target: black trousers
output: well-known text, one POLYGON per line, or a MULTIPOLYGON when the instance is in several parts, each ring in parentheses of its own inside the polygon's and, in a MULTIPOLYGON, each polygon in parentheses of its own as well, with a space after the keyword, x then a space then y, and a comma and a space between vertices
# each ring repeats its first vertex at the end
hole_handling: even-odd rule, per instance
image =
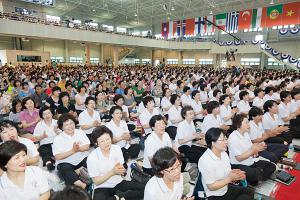
POLYGON ((123 153, 123 154, 124 159, 127 163, 128 159, 137 158, 141 149, 140 145, 138 144, 132 144, 128 149, 124 148, 125 147, 121 148, 121 149, 123 153))
POLYGON ((87 167, 86 164, 86 162, 87 158, 84 158, 79 164, 75 166, 69 163, 61 163, 57 165, 58 173, 60 177, 64 180, 66 185, 73 185, 76 181, 80 180, 79 177, 79 175, 74 171, 82 167, 87 167))
POLYGON ((134 181, 126 181, 124 180, 118 184, 113 188, 99 188, 94 191, 94 196, 93 200, 115 200, 116 198, 115 199, 114 195, 118 195, 119 197, 123 197, 127 200, 138 200, 143 199, 145 185, 134 181))
POLYGON ((192 145, 191 147, 187 145, 183 145, 178 148, 179 152, 184 154, 187 159, 188 157, 188 161, 192 163, 198 163, 199 159, 202 155, 207 149, 208 148, 192 145))
POLYGON ((284 144, 282 143, 287 142, 288 144, 292 143, 293 137, 293 135, 289 132, 285 132, 281 133, 281 134, 274 137, 269 138, 266 140, 265 141, 265 142, 270 143, 275 143, 284 144))
POLYGON ((284 155, 288 150, 288 146, 283 144, 269 143, 267 143, 267 149, 259 153, 259 155, 267 159, 268 159, 272 162, 277 163, 284 155))
POLYGON ((248 188, 240 186, 230 184, 229 183, 227 192, 222 196, 212 196, 208 197, 208 200, 253 200, 254 198, 254 191, 248 188))
POLYGON ((45 145, 41 145, 38 150, 42 158, 43 164, 44 167, 48 161, 51 161, 53 163, 56 161, 53 158, 52 147, 51 145, 53 144, 43 144, 45 145))
POLYGON ((276 169, 276 166, 272 163, 267 161, 261 160, 259 160, 259 161, 250 166, 244 165, 232 165, 232 168, 237 169, 239 169, 246 172, 246 180, 252 185, 257 185, 259 181, 264 181, 268 179, 276 169))

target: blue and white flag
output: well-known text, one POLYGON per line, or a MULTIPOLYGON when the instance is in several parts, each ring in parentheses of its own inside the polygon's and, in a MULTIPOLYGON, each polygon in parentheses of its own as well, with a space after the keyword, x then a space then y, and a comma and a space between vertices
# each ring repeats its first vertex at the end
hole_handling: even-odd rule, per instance
POLYGON ((177 36, 180 36, 181 34, 181 22, 179 19, 176 23, 177 27, 176 30, 177 36))
POLYGON ((235 11, 233 12, 227 13, 226 22, 226 31, 231 32, 237 31, 238 29, 238 25, 239 11, 235 11))
POLYGON ((182 20, 182 36, 186 35, 186 20, 182 20))
POLYGON ((206 33, 206 24, 205 17, 197 17, 199 18, 195 18, 195 23, 194 34, 196 35, 206 33))

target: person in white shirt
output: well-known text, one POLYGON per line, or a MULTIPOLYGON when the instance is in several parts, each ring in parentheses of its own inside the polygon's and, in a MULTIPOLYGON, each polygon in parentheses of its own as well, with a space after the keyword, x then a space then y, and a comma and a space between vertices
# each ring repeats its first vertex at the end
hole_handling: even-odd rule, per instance
POLYGON ((267 146, 267 149, 259 153, 259 155, 268 159, 272 162, 277 163, 284 155, 288 150, 288 146, 284 144, 280 144, 272 143, 269 142, 269 138, 273 138, 277 136, 277 135, 281 133, 277 131, 277 128, 264 132, 266 131, 263 129, 262 120, 263 112, 260 108, 256 107, 252 107, 249 112, 250 125, 249 134, 252 143, 258 143, 265 142, 267 146))
POLYGON ((53 119, 54 111, 47 106, 45 106, 41 108, 40 107, 39 114, 42 120, 37 124, 34 130, 33 134, 36 139, 36 140, 40 142, 39 152, 42 158, 43 162, 43 166, 46 166, 49 171, 50 171, 54 170, 54 166, 55 160, 53 159, 52 146, 53 141, 55 136, 61 132, 62 131, 57 128, 57 120, 53 119))
POLYGON ((262 120, 263 127, 265 131, 271 130, 272 129, 277 128, 277 131, 280 132, 274 140, 274 138, 270 138, 272 139, 272 143, 280 143, 289 144, 291 143, 293 138, 291 134, 287 131, 289 131, 289 127, 285 126, 283 126, 280 123, 278 116, 278 108, 277 103, 273 100, 269 100, 264 103, 264 111, 265 113, 262 120), (276 139, 280 138, 279 139, 279 140, 276 139))
POLYGON ((175 94, 177 87, 176 80, 173 76, 170 80, 171 84, 170 82, 169 88, 173 94, 174 92, 175 94))
POLYGON ((165 88, 163 91, 163 97, 161 101, 161 107, 163 111, 164 114, 167 114, 168 110, 171 108, 172 104, 170 102, 170 98, 172 93, 170 89, 169 88, 165 88))
POLYGON ((194 117, 194 112, 192 107, 190 106, 184 106, 181 112, 181 115, 184 120, 178 124, 176 137, 175 140, 179 146, 178 148, 179 152, 184 154, 188 159, 190 163, 197 163, 200 157, 204 152, 207 148, 198 145, 206 144, 200 141, 204 139, 204 135, 199 132, 197 134, 196 129, 193 121, 194 117), (194 139, 195 143, 193 144, 194 139))
POLYGON ((154 176, 147 182, 145 189, 144 196, 144 200, 193 200, 195 197, 183 197, 183 177, 181 173, 181 162, 179 156, 172 148, 168 147, 164 147, 155 152, 153 156, 151 164, 154 172, 154 176))
POLYGON ((62 130, 63 132, 56 136, 54 139, 52 147, 53 155, 55 156, 58 172, 65 182, 66 185, 73 185, 73 184, 82 188, 86 188, 87 184, 81 181, 78 174, 81 168, 86 166, 86 159, 90 146, 90 142, 88 138, 84 132, 80 129, 75 129, 75 125, 76 119, 70 114, 62 114, 59 118, 57 124, 58 124, 58 128, 62 130))
POLYGON ((123 180, 122 175, 125 175, 127 166, 124 160, 122 151, 120 146, 112 144, 113 138, 113 133, 107 127, 103 126, 98 126, 93 130, 91 139, 96 148, 90 154, 87 159, 87 167, 89 175, 92 178, 94 186, 94 199, 118 199, 123 198, 127 199, 138 200, 142 198, 144 194, 144 184, 139 183, 130 181, 123 180))
POLYGON ((208 93, 209 100, 211 100, 213 98, 213 94, 214 90, 218 89, 217 88, 217 84, 215 83, 211 83, 210 86, 210 91, 208 93))
POLYGON ((139 116, 140 121, 142 126, 144 130, 146 135, 150 134, 152 131, 151 126, 150 128, 149 122, 152 116, 160 114, 158 109, 154 107, 155 105, 155 103, 153 97, 149 96, 145 96, 147 97, 144 97, 143 101, 142 101, 146 108, 139 116))
POLYGON ((206 110, 204 110, 202 106, 200 92, 198 90, 194 90, 191 95, 193 100, 192 101, 191 105, 195 113, 195 117, 194 122, 201 121, 199 122, 203 122, 203 118, 205 118, 202 116, 206 114, 206 110))
POLYGON ((27 158, 27 149, 25 145, 16 141, 12 140, 4 143, 0 145, 0 168, 5 172, 0 178, 0 199, 3 200, 9 199, 10 200, 18 200, 22 199, 27 200, 44 200, 49 199, 50 195, 50 190, 48 185, 48 181, 43 172, 40 168, 33 166, 26 166, 27 158))
POLYGON ((264 100, 263 99, 264 95, 264 91, 260 88, 256 88, 254 91, 255 99, 254 97, 252 106, 259 107, 257 108, 263 109, 264 100))
POLYGON ((77 90, 78 92, 75 96, 75 108, 78 116, 83 110, 85 110, 85 101, 88 96, 88 94, 86 94, 86 88, 83 86, 79 86, 77 90))
POLYGON ((231 101, 231 98, 226 94, 225 94, 221 96, 219 101, 221 106, 220 107, 220 115, 221 119, 225 125, 231 126, 232 124, 232 119, 235 114, 236 114, 237 110, 237 108, 233 108, 233 110, 230 105, 231 101))
POLYGON ((99 112, 95 110, 96 105, 96 101, 94 97, 90 96, 88 96, 85 101, 85 103, 86 109, 82 112, 79 115, 78 119, 80 127, 86 134, 89 139, 90 140, 93 129, 101 124, 100 114, 99 112))
POLYGON ((163 147, 173 147, 177 149, 174 144, 174 147, 169 136, 165 131, 166 125, 164 119, 161 115, 156 115, 151 118, 149 123, 151 128, 153 129, 153 132, 149 135, 145 141, 144 155, 143 164, 143 171, 149 174, 153 175, 153 174, 150 162, 155 152, 159 149, 163 147))
POLYGON ((191 91, 190 87, 186 86, 183 88, 183 93, 180 98, 181 100, 182 106, 190 106, 192 101, 191 95, 191 91))
POLYGON ((39 161, 39 153, 35 144, 30 140, 26 138, 21 137, 17 136, 20 135, 19 127, 12 121, 8 120, 5 120, 0 123, 0 131, 1 141, 4 142, 10 141, 13 140, 19 142, 23 144, 27 147, 27 158, 26 163, 28 166, 31 165, 37 165, 39 161))
POLYGON ((228 130, 229 128, 229 126, 225 125, 222 120, 220 114, 220 107, 218 102, 216 101, 210 101, 207 105, 207 109, 208 115, 205 116, 202 126, 202 132, 205 133, 206 133, 207 130, 211 128, 220 128, 223 130, 228 130))
POLYGON ((139 144, 132 144, 130 143, 131 139, 131 136, 126 123, 122 118, 122 108, 118 106, 113 106, 110 110, 110 114, 112 117, 111 121, 105 125, 108 128, 112 131, 113 135, 113 141, 116 145, 120 146, 123 153, 123 157, 127 163, 128 159, 137 158, 141 149, 139 144))
POLYGON ((265 95, 263 99, 264 101, 265 102, 269 100, 274 100, 272 97, 274 90, 274 88, 270 86, 266 87, 264 91, 265 93, 265 95))
POLYGON ((203 84, 201 85, 200 86, 200 98, 202 105, 203 109, 206 109, 206 105, 208 101, 209 100, 207 91, 208 91, 207 85, 203 84))
POLYGON ((232 168, 236 169, 240 169, 246 172, 246 178, 249 183, 253 185, 257 185, 259 181, 264 181, 268 179, 276 169, 275 164, 264 160, 258 160, 257 156, 259 153, 267 148, 266 144, 264 142, 260 143, 252 143, 248 133, 249 131, 249 122, 246 115, 240 114, 236 114, 233 119, 233 129, 235 130, 230 135, 228 139, 228 143, 229 155, 232 168))
POLYGON ((213 92, 213 97, 209 100, 211 101, 215 101, 219 102, 219 99, 221 95, 221 90, 219 89, 215 89, 213 92))
POLYGON ((290 122, 290 131, 292 134, 294 138, 300 138, 300 89, 298 88, 296 88, 292 90, 291 93, 293 99, 291 101, 290 112, 295 113, 293 112, 297 113, 297 115, 296 119, 292 119, 290 122))
POLYGON ((113 99, 114 104, 121 107, 123 112, 123 119, 126 121, 130 120, 129 119, 129 115, 130 117, 128 107, 124 105, 124 97, 122 95, 118 94, 116 94, 113 99))
POLYGON ((178 123, 184 120, 182 118, 181 115, 181 111, 182 107, 180 106, 181 102, 180 97, 176 94, 172 94, 170 100, 170 101, 172 105, 173 106, 169 109, 168 114, 168 126, 173 126, 177 127, 178 123))
POLYGON ((281 103, 278 106, 278 116, 280 123, 280 124, 289 126, 288 125, 290 124, 290 120, 295 119, 297 119, 296 118, 298 114, 297 112, 292 113, 290 112, 291 100, 292 100, 291 93, 287 91, 282 91, 280 94, 281 103))
POLYGON ((207 131, 205 138, 208 148, 199 160, 198 164, 198 168, 202 178, 201 180, 208 200, 248 200, 252 200, 254 195, 253 191, 247 188, 232 184, 230 183, 243 180, 246 178, 245 172, 239 169, 231 169, 230 161, 228 156, 226 152, 227 150, 227 139, 224 134, 222 130, 218 128, 212 128, 207 131))
POLYGON ((239 94, 240 101, 239 101, 237 105, 239 115, 240 113, 248 115, 248 113, 251 107, 250 108, 249 99, 249 93, 246 91, 241 91, 239 94))

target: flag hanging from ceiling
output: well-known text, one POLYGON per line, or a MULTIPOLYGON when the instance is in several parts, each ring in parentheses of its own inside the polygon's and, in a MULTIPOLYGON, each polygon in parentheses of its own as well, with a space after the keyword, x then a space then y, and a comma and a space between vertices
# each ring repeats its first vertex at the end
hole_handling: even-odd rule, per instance
POLYGON ((224 14, 220 14, 216 15, 216 25, 220 27, 221 29, 225 30, 226 24, 226 13, 222 13, 224 14))
POLYGON ((173 36, 174 32, 173 31, 173 21, 169 21, 169 31, 168 36, 169 38, 173 36))
POLYGON ((278 5, 263 8, 262 21, 263 22, 265 23, 265 27, 269 27, 283 25, 282 20, 282 14, 283 8, 282 4, 278 5))
POLYGON ((300 2, 293 2, 295 3, 290 3, 283 5, 282 23, 285 25, 295 24, 299 24, 300 22, 300 2))
POLYGON ((236 31, 238 29, 238 25, 239 11, 235 11, 233 12, 227 13, 226 24, 226 31, 231 32, 236 31))
POLYGON ((164 22, 166 23, 162 23, 162 32, 161 33, 162 37, 167 38, 169 33, 169 22, 164 22))
POLYGON ((206 31, 207 33, 211 33, 215 31, 215 28, 213 24, 211 23, 216 23, 215 20, 215 19, 214 15, 209 15, 208 17, 207 15, 206 27, 206 31))
POLYGON ((261 28, 265 26, 265 24, 260 22, 262 21, 262 8, 256 8, 258 9, 253 9, 252 12, 252 21, 251 28, 261 28))
POLYGON ((251 28, 252 20, 252 10, 251 9, 249 10, 240 11, 239 13, 238 24, 238 30, 249 29, 251 28))
POLYGON ((181 25, 182 32, 182 36, 185 36, 186 34, 186 20, 182 20, 181 25))
POLYGON ((197 17, 199 18, 195 18, 195 26, 194 30, 195 28, 194 33, 195 35, 202 34, 206 32, 206 28, 205 17, 197 17))
POLYGON ((186 35, 194 35, 195 25, 195 18, 189 18, 191 19, 186 19, 186 35))
POLYGON ((176 32, 177 36, 180 36, 181 34, 181 22, 179 19, 176 23, 176 32))

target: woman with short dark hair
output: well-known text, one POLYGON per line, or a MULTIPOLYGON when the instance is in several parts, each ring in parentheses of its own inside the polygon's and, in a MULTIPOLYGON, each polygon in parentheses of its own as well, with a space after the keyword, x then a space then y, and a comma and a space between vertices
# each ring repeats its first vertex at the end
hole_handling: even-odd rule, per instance
POLYGON ((16 141, 8 141, 0 145, 0 168, 5 172, 0 178, 0 199, 21 200, 19 199, 28 200, 45 200, 49 199, 50 193, 49 189, 48 182, 43 172, 40 168, 33 166, 26 166, 27 154, 27 150, 25 145, 16 141))
POLYGON ((117 200, 123 198, 133 200, 140 200, 143 196, 144 185, 140 183, 132 181, 127 181, 123 180, 122 176, 126 173, 127 166, 124 160, 121 148, 117 145, 112 144, 113 138, 113 134, 107 127, 103 126, 98 126, 93 130, 91 138, 93 144, 95 145, 96 149, 91 152, 87 159, 87 166, 89 175, 93 181, 95 191, 94 192, 94 199, 96 200, 100 199, 111 200, 117 200))

